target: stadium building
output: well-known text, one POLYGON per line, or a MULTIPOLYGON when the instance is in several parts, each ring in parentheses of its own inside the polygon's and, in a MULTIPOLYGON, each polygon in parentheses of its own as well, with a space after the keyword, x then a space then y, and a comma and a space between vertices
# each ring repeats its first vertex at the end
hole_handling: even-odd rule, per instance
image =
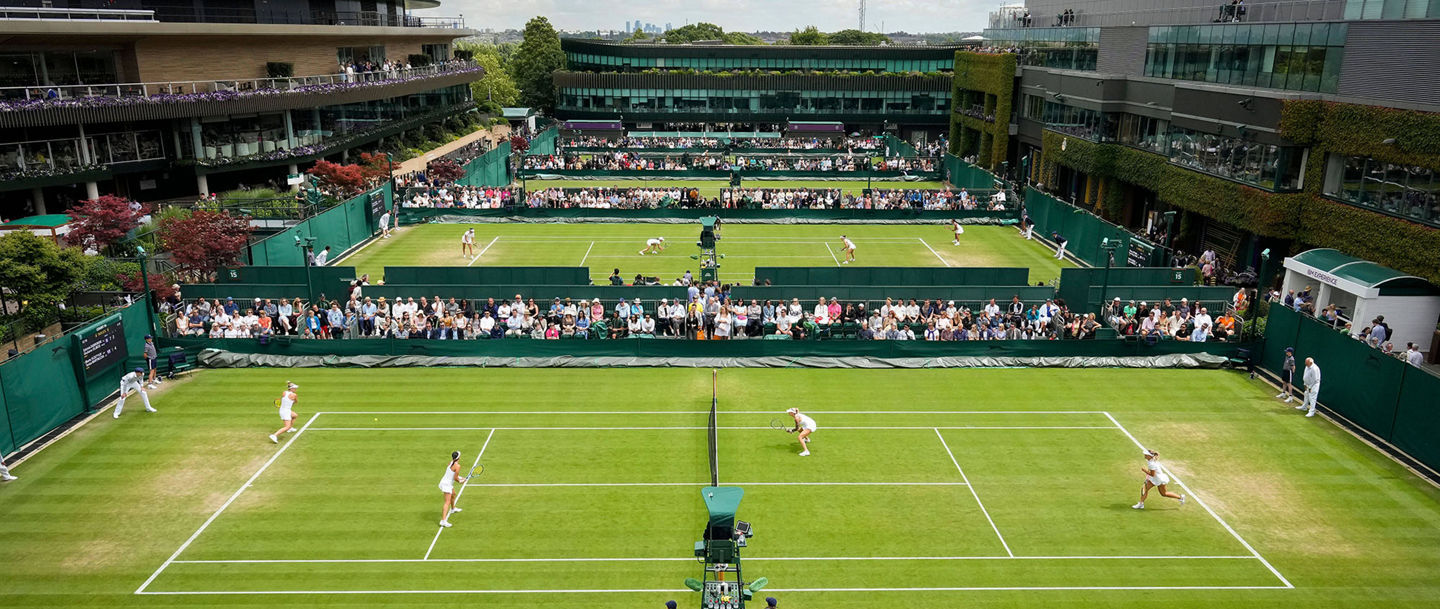
POLYGON ((1314 246, 1339 248, 1430 279, 1440 280, 1440 262, 1433 253, 1440 244, 1440 117, 1440 4, 1423 0, 1338 0, 1221 2, 1217 0, 1159 0, 1138 4, 1122 0, 1030 0, 992 12, 983 52, 957 54, 951 145, 954 153, 992 170, 1004 171, 1096 210, 1115 222, 1142 229, 1188 253, 1212 248, 1238 268, 1263 266, 1260 252, 1271 248, 1270 270, 1282 255, 1314 246))
POLYGON ((473 64, 452 60, 452 41, 471 33, 460 18, 419 16, 410 9, 439 7, 435 1, 396 2, 187 0, 48 1, 6 0, 0 8, 0 215, 6 218, 60 212, 73 202, 111 193, 146 201, 221 191, 241 185, 280 184, 318 158, 337 159, 408 130, 418 130, 471 109, 469 84, 484 72, 473 64))
POLYGON ((620 120, 629 128, 645 128, 664 123, 741 123, 782 124, 792 120, 843 122, 847 130, 887 131, 913 141, 933 138, 944 133, 951 107, 950 92, 956 47, 750 46, 711 44, 618 44, 588 40, 562 39, 568 69, 555 75, 559 119, 620 120))

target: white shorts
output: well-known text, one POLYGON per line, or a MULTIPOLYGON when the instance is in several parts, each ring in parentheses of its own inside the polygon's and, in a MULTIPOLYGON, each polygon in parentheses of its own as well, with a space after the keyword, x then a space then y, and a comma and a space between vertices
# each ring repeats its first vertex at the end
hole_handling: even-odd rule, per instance
POLYGON ((801 428, 805 430, 812 432, 812 434, 815 430, 816 432, 817 426, 813 425, 808 425, 801 428))
POLYGON ((1170 480, 1167 474, 1162 473, 1156 476, 1147 476, 1147 481, 1156 486, 1169 485, 1170 480))
POLYGON ((294 417, 291 408, 279 408, 279 415, 282 421, 291 421, 294 417))
POLYGON ((453 493, 453 484, 439 484, 439 489, 444 493, 453 493))

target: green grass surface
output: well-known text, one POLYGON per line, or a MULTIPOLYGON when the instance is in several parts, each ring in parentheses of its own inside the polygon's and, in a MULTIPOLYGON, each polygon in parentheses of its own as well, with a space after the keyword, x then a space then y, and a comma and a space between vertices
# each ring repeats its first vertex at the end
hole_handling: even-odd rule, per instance
MULTIPOLYGON (((384 266, 465 266, 473 263, 460 254, 460 237, 467 228, 475 227, 477 250, 484 252, 472 265, 507 266, 589 266, 593 282, 604 282, 616 266, 628 280, 639 273, 671 282, 688 269, 699 275, 698 261, 693 259, 699 232, 698 224, 424 224, 402 228, 390 240, 377 240, 339 263, 369 274, 373 280, 382 278, 384 266), (660 255, 638 255, 648 237, 665 237, 669 247, 660 255)), ((857 245, 855 266, 924 266, 1029 267, 1031 283, 1058 278, 1061 268, 1075 265, 1055 260, 1053 254, 1036 242, 1023 240, 1013 227, 968 226, 959 246, 953 245, 949 225, 776 225, 732 224, 724 227, 718 251, 726 256, 721 267, 721 281, 747 283, 753 279, 755 266, 835 266, 842 257, 839 235, 848 235, 857 245)))
MULTIPOLYGON (((0 486, 0 607, 448 607, 473 605, 618 608, 699 605, 680 583, 700 570, 688 556, 705 520, 699 489, 710 478, 704 427, 711 389, 708 369, 205 370, 152 394, 158 414, 131 409, 117 422, 103 415, 14 469, 20 480, 0 486), (456 448, 468 467, 482 451, 486 473, 465 488, 452 528, 439 533, 437 481, 456 448), (277 424, 272 401, 285 379, 301 384, 300 421, 309 427, 275 446, 264 438, 277 424)), ((1440 602, 1440 492, 1323 419, 1306 419, 1270 397, 1273 388, 1228 371, 1110 370, 952 370, 902 371, 728 370, 720 372, 720 483, 745 487, 739 518, 755 523, 757 535, 743 554, 746 578, 767 577, 784 607, 1246 607, 1433 607, 1440 602), (1159 450, 1171 472, 1197 500, 1184 506, 1152 496, 1149 510, 1131 511, 1139 486, 1139 442, 1159 450), (768 429, 769 419, 792 404, 808 408, 820 424, 810 458, 798 458, 792 436, 768 429), (1282 582, 1240 539, 1286 578, 1282 582)))
MULTIPOLYGON (((729 180, 645 180, 623 179, 571 180, 543 180, 531 179, 525 181, 525 186, 532 191, 553 188, 672 188, 681 187, 698 189, 703 198, 717 198, 721 190, 729 188, 729 180)), ((901 181, 873 181, 868 183, 863 180, 847 181, 800 180, 745 180, 742 188, 803 189, 840 189, 849 194, 860 195, 865 188, 888 189, 940 189, 945 187, 944 182, 934 181, 905 182, 901 181)))

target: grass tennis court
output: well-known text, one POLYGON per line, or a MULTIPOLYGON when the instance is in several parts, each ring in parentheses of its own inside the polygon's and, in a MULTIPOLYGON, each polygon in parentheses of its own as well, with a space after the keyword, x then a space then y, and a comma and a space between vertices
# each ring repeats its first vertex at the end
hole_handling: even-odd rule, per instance
MULTIPOLYGON (((721 190, 729 188, 729 180, 695 180, 691 179, 661 180, 615 179, 581 180, 542 180, 532 179, 524 182, 528 190, 535 191, 552 188, 689 188, 698 190, 701 196, 708 199, 718 197, 721 190)), ((867 188, 884 189, 923 189, 932 190, 946 188, 946 183, 938 181, 873 181, 869 183, 863 180, 848 181, 842 180, 745 180, 742 188, 793 189, 840 189, 848 194, 859 195, 867 188)))
MULTIPOLYGON (((204 370, 151 395, 160 413, 98 418, 15 469, 21 480, 0 487, 0 606, 17 607, 447 606, 657 607, 671 597, 692 608, 699 600, 681 584, 700 570, 689 554, 705 520, 699 490, 711 476, 706 431, 711 391, 709 369, 502 370, 498 369, 308 370, 204 370), (478 455, 487 472, 464 488, 452 529, 438 529, 438 477, 456 448, 467 468, 478 455), (264 438, 278 423, 271 403, 285 380, 300 383, 302 429, 277 446, 264 438)), ((1306 419, 1269 397, 1275 389, 1234 372, 1157 370, 987 370, 849 371, 732 369, 719 372, 719 482, 746 488, 738 516, 755 524, 756 536, 743 554, 747 579, 766 576, 782 607, 1106 606, 1121 607, 1421 607, 1440 602, 1440 491, 1322 419, 1306 419), (1139 443, 1156 450, 1192 500, 1183 507, 1152 495, 1147 511, 1132 511, 1139 485, 1139 443), (770 429, 767 422, 788 406, 801 406, 819 421, 811 458, 797 457, 793 437, 770 429)))
MULTIPOLYGON (((379 280, 385 266, 589 266, 593 282, 602 283, 617 266, 628 283, 637 273, 658 277, 667 285, 689 268, 698 276, 697 246, 700 224, 576 224, 424 224, 401 228, 390 240, 376 240, 340 263, 379 280), (472 262, 461 255, 460 238, 466 229, 474 227, 479 258, 472 262), (669 247, 662 254, 641 256, 639 252, 651 237, 665 237, 669 247)), ((1015 227, 968 226, 959 246, 954 246, 949 225, 779 225, 731 224, 724 227, 718 251, 726 256, 721 266, 721 281, 750 283, 756 266, 837 266, 842 258, 839 235, 846 234, 856 243, 856 266, 922 266, 1029 267, 1031 284, 1058 278, 1061 266, 1075 266, 1055 259, 1053 253, 1038 243, 1022 239, 1015 227)))

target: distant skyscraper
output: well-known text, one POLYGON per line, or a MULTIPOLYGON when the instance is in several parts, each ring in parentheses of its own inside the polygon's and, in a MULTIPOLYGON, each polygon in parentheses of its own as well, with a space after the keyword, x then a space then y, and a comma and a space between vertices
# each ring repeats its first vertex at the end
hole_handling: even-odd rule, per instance
POLYGON ((669 31, 669 30, 673 29, 672 25, 670 22, 666 22, 664 28, 665 31, 669 31))

